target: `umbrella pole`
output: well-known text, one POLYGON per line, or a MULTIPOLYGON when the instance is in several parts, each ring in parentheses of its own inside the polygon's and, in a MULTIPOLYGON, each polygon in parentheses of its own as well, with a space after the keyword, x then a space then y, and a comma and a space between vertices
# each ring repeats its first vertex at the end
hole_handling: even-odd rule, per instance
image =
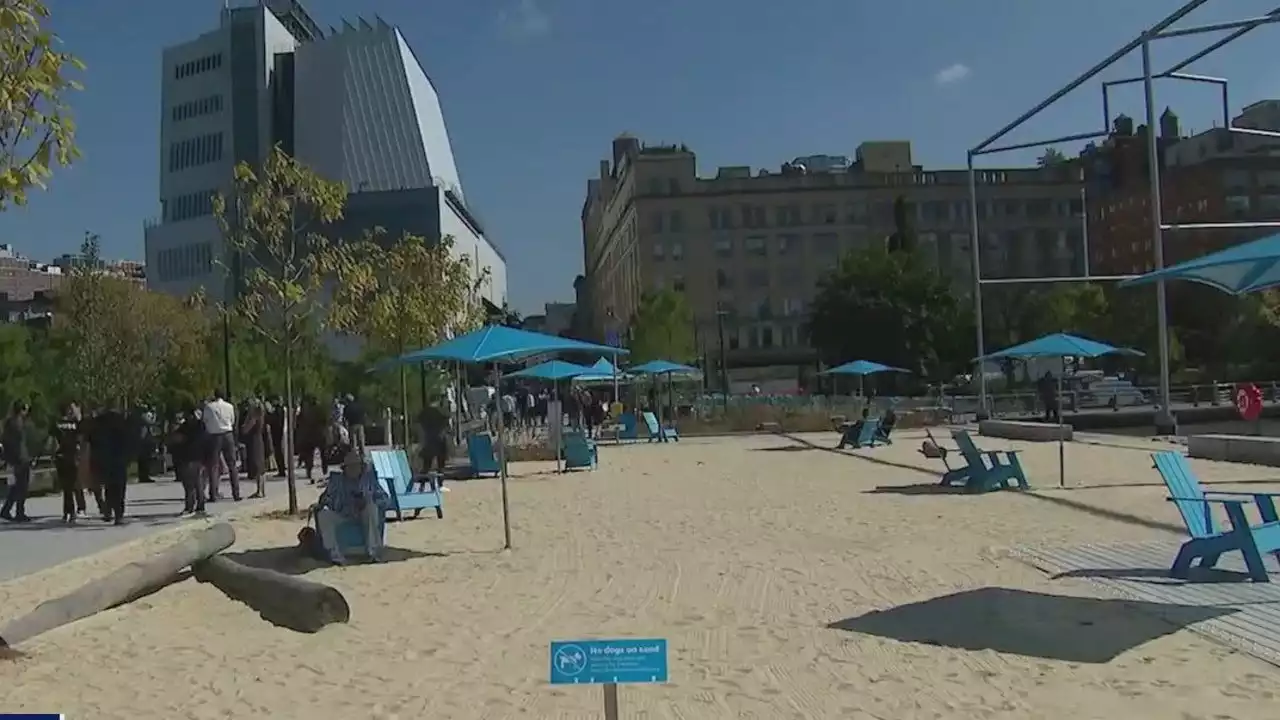
POLYGON ((504 550, 512 550, 512 544, 509 511, 508 482, 508 471, 506 459, 504 431, 504 421, 501 403, 501 390, 502 374, 498 365, 494 362, 493 369, 493 375, 495 379, 495 389, 498 394, 498 410, 496 419, 497 435, 497 452, 500 469, 500 476, 504 540, 504 550))
MULTIPOLYGON (((554 425, 550 424, 550 418, 548 418, 549 422, 547 429, 550 437, 555 443, 556 449, 556 473, 562 472, 562 444, 561 436, 563 432, 563 414, 561 411, 554 419, 554 425)), ((553 379, 553 396, 557 407, 560 402, 560 396, 559 381, 553 379)))
POLYGON ((1064 423, 1062 414, 1063 402, 1063 377, 1065 374, 1065 356, 1061 358, 1061 364, 1060 373, 1058 377, 1058 399, 1059 407, 1057 413, 1057 418, 1059 426, 1058 434, 1058 445, 1060 488, 1065 488, 1065 452, 1064 448, 1065 444, 1061 428, 1064 423))

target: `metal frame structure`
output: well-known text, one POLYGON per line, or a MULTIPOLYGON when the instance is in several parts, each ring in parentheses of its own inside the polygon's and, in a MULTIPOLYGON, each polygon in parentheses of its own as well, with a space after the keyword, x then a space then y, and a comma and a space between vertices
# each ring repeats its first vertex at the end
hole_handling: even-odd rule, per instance
MULTIPOLYGON (((1220 86, 1224 128, 1233 133, 1280 138, 1280 132, 1275 132, 1232 127, 1227 79, 1182 73, 1189 66, 1262 25, 1280 23, 1280 7, 1261 17, 1182 28, 1172 27, 1209 0, 1191 0, 1133 40, 1028 111, 968 151, 971 244, 973 248, 974 310, 976 319, 978 356, 984 356, 982 289, 983 284, 1112 281, 1128 279, 1133 276, 1089 276, 1087 267, 1085 276, 1005 279, 982 279, 981 273, 977 170, 973 160, 979 156, 1108 137, 1111 122, 1110 89, 1117 86, 1142 82, 1144 89, 1147 152, 1154 263, 1156 271, 1164 267, 1164 231, 1280 227, 1280 222, 1241 222, 1166 224, 1162 216, 1159 152, 1154 94, 1154 81, 1168 79, 1220 86), (1102 82, 1103 131, 1076 134, 1040 141, 998 146, 994 144, 1137 49, 1142 53, 1142 76, 1102 82), (1156 40, 1225 31, 1230 33, 1162 72, 1153 72, 1149 47, 1156 40)), ((1169 351, 1165 280, 1156 283, 1160 372, 1160 413, 1156 419, 1159 426, 1171 425, 1169 351)), ((986 373, 979 364, 979 411, 985 413, 987 406, 986 373)))

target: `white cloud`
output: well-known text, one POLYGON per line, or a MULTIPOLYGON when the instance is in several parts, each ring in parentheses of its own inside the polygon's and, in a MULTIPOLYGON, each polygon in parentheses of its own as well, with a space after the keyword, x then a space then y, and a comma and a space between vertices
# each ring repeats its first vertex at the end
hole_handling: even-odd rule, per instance
POLYGON ((516 0, 511 6, 499 12, 498 22, 503 31, 510 36, 522 38, 540 36, 549 32, 551 28, 551 22, 549 17, 538 4, 538 0, 516 0))
POLYGON ((955 63, 937 72, 934 77, 935 83, 939 85, 948 85, 960 82, 968 78, 971 74, 971 70, 967 65, 960 63, 955 63))

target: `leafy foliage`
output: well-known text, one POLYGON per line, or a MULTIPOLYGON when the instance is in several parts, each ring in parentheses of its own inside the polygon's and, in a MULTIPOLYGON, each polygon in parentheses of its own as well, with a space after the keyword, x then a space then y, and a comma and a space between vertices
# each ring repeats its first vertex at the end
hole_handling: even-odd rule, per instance
POLYGON ((831 364, 861 359, 912 369, 925 376, 946 377, 962 369, 973 355, 970 315, 953 294, 949 284, 915 254, 874 248, 845 255, 836 270, 819 282, 808 327, 811 340, 824 362, 831 364))
MULTIPOLYGON (((230 254, 222 261, 240 287, 228 311, 236 315, 256 334, 282 353, 287 407, 294 407, 293 371, 296 353, 307 334, 322 329, 324 318, 322 311, 326 274, 334 270, 336 254, 331 243, 320 231, 342 217, 347 192, 342 184, 325 180, 276 146, 258 172, 246 162, 237 165, 231 197, 215 196, 214 211, 230 254)), ((297 490, 293 474, 294 455, 292 433, 285 432, 289 512, 298 512, 297 490)))
POLYGON ((51 14, 43 0, 0 0, 0 211, 11 204, 25 205, 28 190, 34 187, 44 189, 55 165, 69 165, 78 154, 74 141, 75 125, 69 115, 65 99, 67 93, 81 87, 68 76, 68 71, 83 69, 82 63, 70 54, 58 49, 60 40, 45 27, 51 14))
POLYGON ((653 360, 666 360, 683 363, 693 362, 697 356, 693 313, 683 293, 666 288, 643 295, 631 321, 630 360, 638 364, 653 360))

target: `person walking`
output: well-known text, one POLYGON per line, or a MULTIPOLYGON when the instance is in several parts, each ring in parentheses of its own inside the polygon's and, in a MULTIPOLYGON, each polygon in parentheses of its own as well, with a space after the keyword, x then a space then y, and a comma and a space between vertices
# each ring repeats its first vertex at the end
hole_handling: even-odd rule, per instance
POLYGON ((304 397, 298 413, 295 439, 298 457, 311 484, 317 482, 313 476, 316 453, 320 456, 321 474, 328 476, 328 452, 330 429, 330 417, 313 396, 308 395, 304 397))
POLYGON ((343 413, 349 434, 350 443, 355 450, 363 457, 366 451, 366 416, 363 404, 351 394, 347 394, 343 413))
POLYGON ((157 447, 156 428, 157 419, 153 410, 148 405, 140 405, 136 412, 137 432, 137 450, 136 454, 137 476, 139 483, 153 483, 151 468, 155 459, 157 447))
POLYGON ((449 455, 449 417, 438 402, 429 402, 423 409, 419 416, 420 454, 423 473, 431 472, 434 464, 435 471, 439 473, 439 486, 442 491, 449 490, 444 485, 444 473, 449 455))
POLYGON ((251 398, 247 405, 247 409, 241 428, 241 437, 245 450, 245 473, 257 486, 250 499, 259 499, 265 497, 265 464, 266 456, 265 449, 266 437, 265 414, 261 399, 251 398))
POLYGON ((85 428, 79 408, 73 401, 65 405, 61 416, 51 429, 50 438, 52 443, 56 478, 63 497, 62 512, 62 521, 69 524, 74 524, 78 516, 86 513, 86 502, 81 479, 80 467, 85 428))
POLYGON ((105 507, 102 519, 117 525, 124 525, 129 461, 135 456, 136 428, 116 404, 96 416, 94 424, 95 436, 91 440, 92 453, 99 458, 105 507))
POLYGON ((3 454, 12 471, 13 479, 0 512, 0 519, 17 522, 28 522, 32 519, 26 514, 26 502, 30 487, 32 457, 28 445, 26 424, 29 408, 25 401, 18 400, 13 403, 11 411, 4 423, 3 430, 0 434, 0 441, 3 445, 3 454))
POLYGON ((275 467, 275 476, 282 478, 286 476, 286 469, 284 441, 284 431, 287 415, 283 398, 276 397, 271 403, 265 417, 271 453, 275 467))
POLYGON ((204 479, 205 451, 207 443, 205 426, 200 415, 194 407, 187 407, 178 417, 175 426, 168 439, 170 453, 173 459, 176 477, 183 487, 184 497, 183 517, 202 516, 206 514, 206 491, 204 479))
POLYGON ((208 489, 210 502, 216 502, 220 497, 221 474, 219 463, 225 463, 231 487, 233 501, 241 501, 237 456, 236 427, 236 408, 226 400, 222 391, 218 390, 204 407, 202 417, 207 433, 207 445, 206 466, 208 470, 210 485, 208 489))

